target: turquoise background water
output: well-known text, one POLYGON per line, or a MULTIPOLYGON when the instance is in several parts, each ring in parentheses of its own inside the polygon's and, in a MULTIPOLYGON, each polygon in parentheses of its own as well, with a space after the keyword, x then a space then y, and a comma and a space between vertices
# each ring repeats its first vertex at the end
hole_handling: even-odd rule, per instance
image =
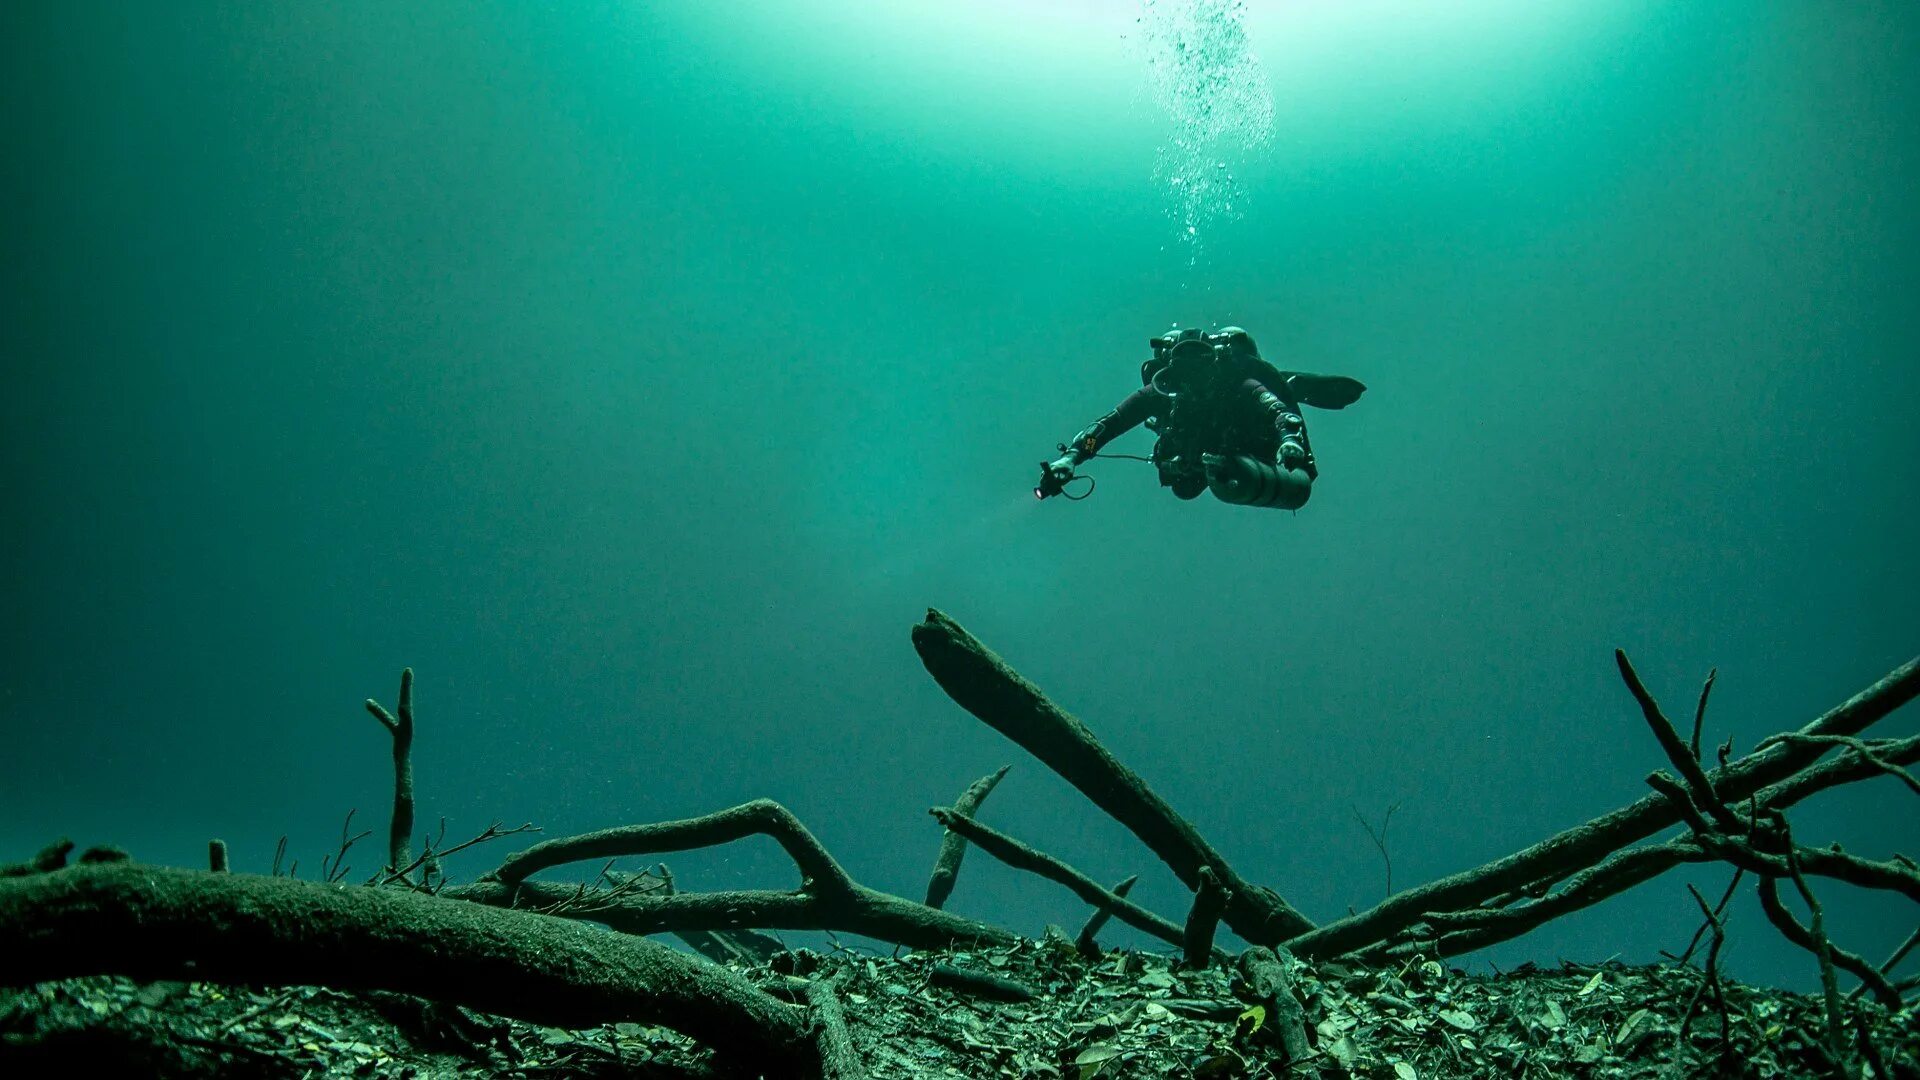
MULTIPOLYGON (((419 671, 421 821, 465 836, 497 817, 562 832, 693 815, 763 795, 791 806, 866 883, 917 895, 939 836, 924 810, 1005 761, 1016 765, 984 816, 1107 879, 1143 872, 1138 899, 1177 916, 1184 899, 1133 838, 940 694, 906 637, 926 606, 945 609, 1078 714, 1237 863, 1319 920, 1380 898, 1381 861, 1354 818, 1404 799, 1390 832, 1396 888, 1479 863, 1638 796, 1661 758, 1612 668, 1619 645, 1678 717, 1717 664, 1708 738, 1754 739, 1806 721, 1915 653, 1916 443, 1920 8, 1904 3, 1346 5, 1254 2, 1244 24, 1275 104, 1270 141, 1229 150, 1241 204, 1188 243, 1157 161, 1173 132, 1151 95, 1134 5, 772 3, 7 5, 0 18, 4 99, 0 550, 10 580, 0 625, 0 848, 18 858, 59 833, 185 864, 223 835, 241 869, 263 870, 283 832, 307 873, 335 845, 341 815, 384 821, 387 738, 358 705, 419 671), (1172 500, 1138 463, 1094 463, 1098 494, 1082 504, 1031 500, 1035 463, 1130 390, 1152 333, 1228 321, 1249 327, 1279 366, 1355 375, 1372 389, 1352 410, 1307 415, 1323 477, 1298 516, 1172 500)), ((1695 867, 1493 952, 1494 961, 1654 957, 1695 926, 1683 880, 1715 892, 1726 874, 1695 867)), ((1910 795, 1880 780, 1797 811, 1802 836, 1877 855, 1917 846, 1910 795)), ((1084 914, 1066 893, 974 858, 952 906, 1030 933, 1084 914)), ((1727 963, 1744 978, 1809 986, 1814 962, 1778 939, 1743 898, 1727 963)), ((1877 958, 1912 927, 1912 908, 1831 885, 1823 890, 1842 942, 1877 958)), ((687 887, 788 883, 776 849, 762 843, 672 860, 687 887)))

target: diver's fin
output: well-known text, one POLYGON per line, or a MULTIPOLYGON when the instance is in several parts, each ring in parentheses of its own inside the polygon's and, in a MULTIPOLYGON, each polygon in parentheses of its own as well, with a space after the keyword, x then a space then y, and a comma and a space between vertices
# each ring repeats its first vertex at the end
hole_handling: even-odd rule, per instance
POLYGON ((1289 373, 1287 384, 1295 400, 1302 404, 1329 410, 1342 409, 1358 400, 1367 388, 1359 380, 1344 376, 1332 376, 1300 372, 1289 373))

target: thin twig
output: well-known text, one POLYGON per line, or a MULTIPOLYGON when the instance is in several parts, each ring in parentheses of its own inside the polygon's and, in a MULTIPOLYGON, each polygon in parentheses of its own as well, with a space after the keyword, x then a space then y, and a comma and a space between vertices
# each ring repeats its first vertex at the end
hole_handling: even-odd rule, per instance
POLYGON ((248 1009, 224 1021, 211 1032, 211 1036, 217 1038, 259 1016, 278 1008, 301 992, 298 988, 283 991, 265 1002, 248 1009))
MULTIPOLYGON (((1681 955, 1674 958, 1676 965, 1684 966, 1690 959, 1697 947, 1700 940, 1709 930, 1714 928, 1715 918, 1709 918, 1694 934, 1687 947, 1681 955)), ((1744 868, 1735 867, 1735 871, 1719 902, 1712 910, 1710 914, 1716 918, 1724 912, 1745 872, 1744 868)))
POLYGON ((558 903, 533 909, 549 915, 559 915, 577 912, 588 914, 601 909, 627 895, 643 895, 661 889, 666 883, 652 879, 645 873, 616 876, 613 871, 614 860, 609 860, 603 868, 595 884, 606 883, 609 887, 603 890, 582 883, 574 895, 558 903))
POLYGON ((344 878, 348 869, 344 864, 345 857, 352 846, 360 840, 371 834, 371 830, 364 830, 357 834, 349 835, 351 823, 356 809, 350 809, 343 824, 340 844, 335 854, 329 858, 323 856, 323 882, 334 883, 344 878))
POLYGON ((1680 1026, 1678 1042, 1683 1053, 1687 1047, 1687 1036, 1702 993, 1710 988, 1721 1023, 1720 1037, 1721 1041, 1720 1053, 1724 1056, 1729 1050, 1730 1024, 1726 1002, 1718 967, 1719 954, 1724 943, 1724 924, 1718 910, 1708 906, 1696 888, 1689 882, 1687 889, 1701 910, 1712 932, 1712 940, 1708 950, 1702 982, 1689 1002, 1680 1026))
POLYGON ((1700 760, 1700 748, 1704 717, 1709 697, 1717 676, 1717 667, 1711 669, 1703 684, 1698 700, 1689 747, 1695 760, 1700 760))
POLYGON ((1391 859, 1386 839, 1392 816, 1402 804, 1403 800, 1394 802, 1386 809, 1381 826, 1377 833, 1365 817, 1358 811, 1357 807, 1352 807, 1352 812, 1381 854, 1385 865, 1385 896, 1393 895, 1391 859))
POLYGON ((390 884, 406 879, 411 872, 430 859, 438 860, 450 855, 485 842, 502 837, 529 832, 540 832, 540 828, 528 822, 510 829, 502 828, 502 822, 496 820, 479 835, 443 851, 425 851, 405 867, 385 876, 379 884, 390 884))
POLYGON ((1775 823, 1780 830, 1784 841, 1786 862, 1793 882, 1808 907, 1810 915, 1809 930, 1816 948, 1826 1009, 1827 1044, 1837 1062, 1846 1062, 1847 1056, 1844 1035, 1844 1012, 1837 985, 1832 948, 1825 933, 1822 907, 1806 882, 1785 815, 1775 815, 1775 823))

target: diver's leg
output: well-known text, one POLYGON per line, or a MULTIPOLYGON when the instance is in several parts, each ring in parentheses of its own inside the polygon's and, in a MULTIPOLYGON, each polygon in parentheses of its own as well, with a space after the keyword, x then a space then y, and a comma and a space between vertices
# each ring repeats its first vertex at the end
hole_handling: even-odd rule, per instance
POLYGON ((1302 469, 1292 469, 1245 454, 1207 455, 1207 487, 1221 500, 1232 504, 1295 510, 1306 504, 1311 493, 1311 478, 1302 469))

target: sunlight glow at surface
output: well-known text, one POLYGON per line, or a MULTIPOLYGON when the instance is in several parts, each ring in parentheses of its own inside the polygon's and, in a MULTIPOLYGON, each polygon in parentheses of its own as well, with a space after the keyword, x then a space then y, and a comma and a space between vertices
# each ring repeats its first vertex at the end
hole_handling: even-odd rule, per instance
MULTIPOLYGON (((1062 140, 1083 151, 1103 142, 1122 153, 1144 152, 1138 141, 1165 135, 1167 119, 1153 107, 1139 27, 1141 0, 1088 0, 879 3, 862 0, 770 0, 745 18, 733 9, 687 7, 675 17, 716 44, 719 62, 737 66, 736 78, 780 84, 813 111, 826 111, 929 146, 933 152, 977 152, 982 142, 1001 142, 1018 156, 1021 140, 1062 140)), ((1278 129, 1296 133, 1353 124, 1365 125, 1442 110, 1463 93, 1483 110, 1492 98, 1522 99, 1563 72, 1569 56, 1604 48, 1647 4, 1566 3, 1549 5, 1499 0, 1427 5, 1381 0, 1247 0, 1246 23, 1252 48, 1271 81, 1278 129)))

